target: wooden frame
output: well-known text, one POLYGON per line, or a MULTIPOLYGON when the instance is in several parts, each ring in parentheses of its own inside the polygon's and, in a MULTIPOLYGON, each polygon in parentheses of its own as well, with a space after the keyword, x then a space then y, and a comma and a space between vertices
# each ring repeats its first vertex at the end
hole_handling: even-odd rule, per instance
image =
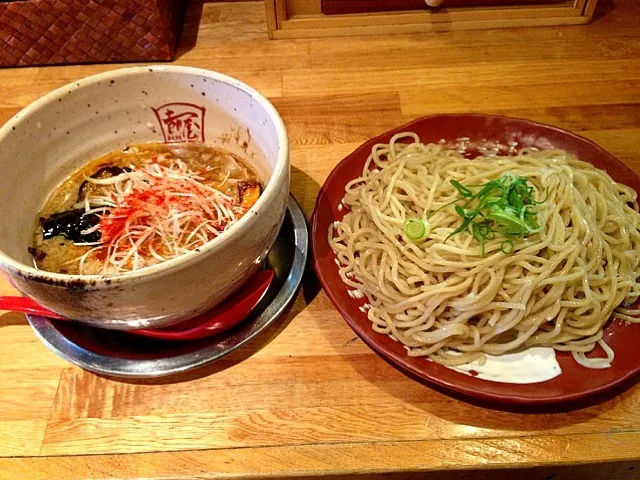
POLYGON ((321 0, 265 0, 269 37, 274 39, 396 33, 425 32, 551 25, 571 25, 588 23, 591 19, 597 0, 567 0, 561 3, 534 5, 469 7, 451 9, 441 8, 431 10, 334 15, 323 15, 321 11, 321 0))

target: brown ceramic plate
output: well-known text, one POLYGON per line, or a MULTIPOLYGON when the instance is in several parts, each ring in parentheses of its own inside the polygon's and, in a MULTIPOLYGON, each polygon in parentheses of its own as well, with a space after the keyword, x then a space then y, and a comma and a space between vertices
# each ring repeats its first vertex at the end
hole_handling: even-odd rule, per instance
MULTIPOLYGON (((365 143, 339 163, 327 179, 318 196, 312 220, 312 245, 315 269, 322 285, 332 302, 355 332, 374 350, 384 358, 421 379, 464 395, 487 401, 512 404, 531 405, 554 404, 581 400, 634 380, 640 369, 640 359, 637 355, 637 347, 640 343, 640 324, 628 324, 614 319, 605 329, 605 340, 615 351, 615 359, 610 368, 601 370, 587 369, 577 364, 569 353, 556 352, 563 374, 545 382, 523 385, 491 382, 460 373, 425 359, 409 357, 402 345, 385 335, 374 332, 366 315, 358 309, 365 301, 351 298, 339 276, 334 254, 328 245, 327 234, 330 223, 342 218, 346 211, 338 211, 346 183, 360 174, 373 145, 377 143, 387 143, 394 134, 404 131, 415 131, 424 143, 437 142, 442 138, 451 143, 462 137, 469 137, 472 148, 475 142, 492 141, 505 145, 518 141, 518 147, 559 148, 571 153, 601 169, 605 170, 617 181, 630 186, 640 193, 640 176, 593 142, 572 133, 554 127, 516 118, 476 114, 472 115, 439 115, 424 117, 379 136, 365 143)), ((598 346, 595 354, 605 356, 598 346)), ((474 150, 469 148, 469 156, 474 156, 474 150)))

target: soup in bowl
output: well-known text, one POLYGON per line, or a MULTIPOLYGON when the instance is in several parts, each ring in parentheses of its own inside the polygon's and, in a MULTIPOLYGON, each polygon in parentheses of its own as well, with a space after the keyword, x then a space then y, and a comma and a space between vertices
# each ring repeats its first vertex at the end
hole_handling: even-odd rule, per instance
POLYGON ((0 216, 0 267, 19 291, 60 315, 108 328, 128 329, 161 327, 187 319, 214 307, 244 283, 260 267, 282 224, 289 190, 289 150, 285 127, 275 108, 260 93, 234 79, 215 72, 181 66, 154 66, 121 69, 82 79, 42 97, 12 118, 0 130, 0 201, 4 207, 0 216))

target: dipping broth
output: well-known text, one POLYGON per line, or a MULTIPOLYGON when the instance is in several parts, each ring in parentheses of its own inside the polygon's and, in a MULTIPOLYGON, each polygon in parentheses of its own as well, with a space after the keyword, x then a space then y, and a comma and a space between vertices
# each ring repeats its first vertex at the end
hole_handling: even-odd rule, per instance
POLYGON ((165 261, 201 247, 227 230, 241 218, 258 199, 262 191, 262 185, 253 169, 240 158, 221 148, 193 143, 170 144, 150 143, 133 145, 98 158, 72 174, 53 191, 39 215, 30 251, 37 269, 68 274, 122 274, 165 261))

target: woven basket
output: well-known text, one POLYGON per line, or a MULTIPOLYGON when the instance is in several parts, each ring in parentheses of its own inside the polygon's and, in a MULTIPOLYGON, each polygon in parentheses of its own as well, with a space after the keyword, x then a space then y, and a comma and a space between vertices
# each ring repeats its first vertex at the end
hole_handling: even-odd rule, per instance
POLYGON ((24 0, 22 1, 0 2, 0 66, 104 62, 148 61, 173 60, 185 13, 187 0, 24 0))

